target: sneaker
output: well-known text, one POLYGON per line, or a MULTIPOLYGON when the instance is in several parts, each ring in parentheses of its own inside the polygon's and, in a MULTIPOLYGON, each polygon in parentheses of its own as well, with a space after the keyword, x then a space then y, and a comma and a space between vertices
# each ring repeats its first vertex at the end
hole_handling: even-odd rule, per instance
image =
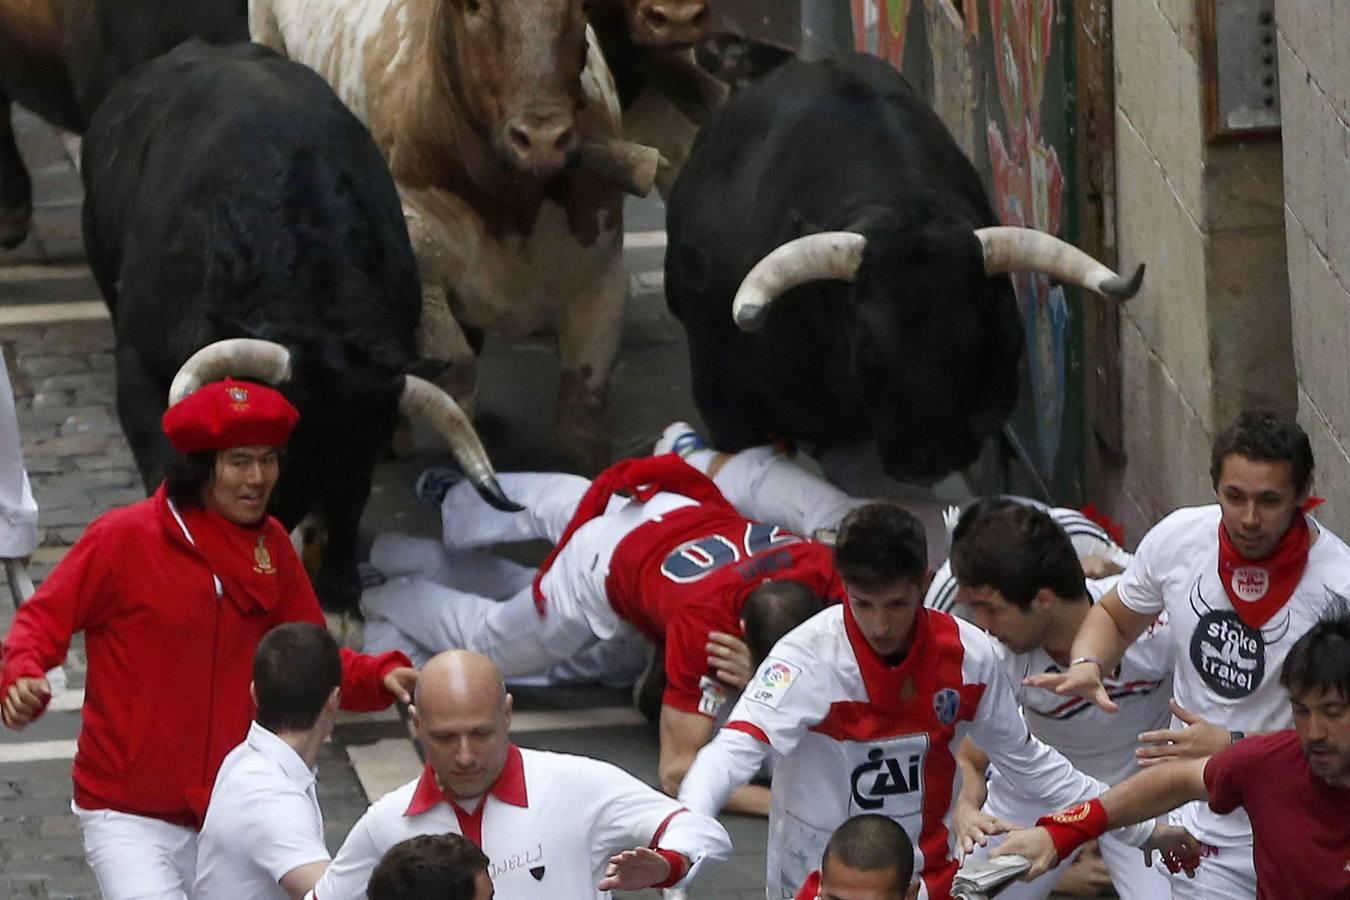
POLYGON ((448 491, 466 477, 458 467, 452 466, 429 467, 419 474, 413 486, 413 494, 421 501, 435 508, 440 507, 448 491))
POLYGON ((692 451, 703 449, 710 449, 708 443, 694 430, 693 426, 686 422, 676 421, 666 427, 656 441, 653 447, 653 455, 659 455, 673 452, 685 459, 692 451))

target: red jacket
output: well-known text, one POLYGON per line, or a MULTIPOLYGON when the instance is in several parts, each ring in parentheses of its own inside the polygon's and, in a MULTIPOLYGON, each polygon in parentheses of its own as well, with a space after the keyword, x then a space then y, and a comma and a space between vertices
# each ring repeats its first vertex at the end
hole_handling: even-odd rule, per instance
MULTIPOLYGON (((260 640, 273 626, 300 620, 325 625, 316 597, 282 526, 270 516, 261 528, 245 530, 217 518, 219 527, 238 530, 245 542, 258 541, 258 566, 246 578, 269 585, 256 596, 227 586, 218 598, 211 564, 185 536, 161 489, 150 499, 109 512, 95 520, 34 596, 21 606, 4 644, 0 694, 21 677, 38 677, 64 660, 72 634, 84 631, 88 668, 82 726, 73 771, 75 801, 86 810, 104 808, 153 817, 193 828, 200 828, 216 773, 225 755, 245 737, 254 712, 249 692, 253 655, 260 640)), ((394 667, 411 665, 398 651, 374 657, 343 650, 342 706, 352 710, 382 709, 394 700, 382 687, 383 677, 394 667)), ((188 516, 210 516, 202 510, 188 516)))

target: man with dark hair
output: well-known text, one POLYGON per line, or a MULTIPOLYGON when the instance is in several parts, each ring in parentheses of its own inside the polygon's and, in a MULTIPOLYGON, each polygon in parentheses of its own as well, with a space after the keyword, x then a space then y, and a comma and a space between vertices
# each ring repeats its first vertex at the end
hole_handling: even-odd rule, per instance
MULTIPOLYGON (((1263 412, 1244 412, 1214 440, 1211 471, 1218 504, 1175 511, 1148 531, 1120 582, 1091 609, 1071 647, 1071 665, 1065 672, 1029 676, 1032 686, 1089 700, 1112 714, 1120 708, 1107 692, 1104 681, 1116 668, 1126 649, 1166 611, 1174 647, 1174 720, 1171 730, 1145 732, 1138 754, 1146 764, 1174 758, 1205 759, 1249 735, 1286 729, 1292 724, 1289 706, 1275 674, 1297 640, 1313 626, 1327 593, 1350 594, 1350 548, 1307 513, 1314 466, 1307 438, 1296 422, 1263 412)), ((1257 887, 1252 852, 1252 824, 1243 810, 1222 813, 1204 803, 1189 803, 1170 816, 1205 845, 1195 880, 1172 876, 1174 897, 1235 900, 1254 897, 1257 887)))
POLYGON ((494 888, 488 872, 489 861, 480 848, 461 834, 419 835, 400 842, 389 849, 373 872, 366 890, 367 900, 494 900, 494 888))
MULTIPOLYGON (((1082 807, 1039 820, 1036 827, 1013 833, 994 854, 1016 853, 1033 860, 1028 877, 1035 877, 1103 829, 1151 818, 1189 801, 1205 803, 1215 813, 1226 814, 1240 807, 1246 810, 1253 828, 1257 899, 1331 900, 1350 896, 1350 736, 1350 605, 1338 597, 1313 627, 1294 643, 1282 665, 1278 683, 1287 690, 1294 728, 1246 738, 1210 757, 1179 759, 1139 773, 1082 807)), ((1180 865, 1194 867, 1194 859, 1180 865)))
MULTIPOLYGON (((325 623, 314 592, 284 528, 265 511, 279 474, 279 455, 299 417, 288 401, 271 387, 226 379, 202 387, 165 411, 162 428, 178 453, 210 461, 209 474, 175 499, 163 484, 150 499, 110 512, 95 520, 30 600, 19 609, 1 652, 0 713, 7 728, 21 729, 43 713, 52 692, 43 673, 63 660, 73 633, 85 631, 88 670, 82 732, 73 766, 74 810, 80 821, 87 857, 105 898, 185 897, 195 879, 197 834, 221 760, 248 734, 252 711, 248 687, 254 650, 271 627, 293 621, 325 623)), ((402 652, 376 658, 342 652, 344 707, 372 711, 407 696, 417 676, 402 652)))
POLYGON ((313 893, 319 900, 363 900, 371 874, 389 848, 413 835, 458 832, 480 847, 495 862, 491 872, 496 892, 504 900, 607 898, 609 892, 685 886, 708 864, 728 857, 731 847, 725 829, 712 817, 699 815, 611 764, 579 756, 516 747, 509 738, 513 702, 494 663, 479 654, 458 650, 439 654, 424 666, 412 713, 416 735, 426 755, 424 773, 376 801, 355 824, 313 893))
POLYGON ((325 629, 309 622, 278 625, 263 638, 254 654, 251 694, 258 710, 247 737, 222 762, 198 841, 197 875, 193 895, 198 900, 229 900, 239 897, 301 900, 319 879, 329 862, 320 810, 315 791, 315 769, 320 749, 333 730, 339 705, 342 663, 335 641, 325 629))
MULTIPOLYGON (((397 577, 363 593, 362 608, 367 618, 367 650, 414 644, 424 653, 451 648, 471 649, 493 659, 508 679, 541 671, 597 640, 608 641, 635 630, 663 651, 666 681, 660 711, 660 777, 663 788, 673 795, 699 748, 712 737, 719 713, 749 673, 733 671, 741 638, 763 650, 826 603, 843 599, 828 547, 787 530, 791 523, 756 521, 753 510, 739 511, 726 500, 714 482, 672 454, 622 461, 590 481, 570 474, 506 473, 500 482, 526 509, 515 514, 491 509, 444 470, 432 470, 420 483, 441 479, 441 489, 421 492, 442 507, 444 547, 463 568, 466 554, 501 542, 543 538, 556 546, 530 582, 502 601, 429 582, 425 576, 397 577)), ((769 797, 762 785, 747 785, 729 800, 730 810, 766 815, 769 797)), ((442 561, 431 559, 422 572, 438 569, 442 561)), ((377 544, 372 561, 389 551, 377 544)))
POLYGON ((820 868, 811 874, 796 896, 796 900, 915 900, 920 884, 914 880, 914 852, 912 842, 904 830, 890 818, 874 814, 861 814, 849 819, 832 833, 822 856, 820 868))
MULTIPOLYGON (((746 782, 772 751, 776 752, 767 865, 767 897, 795 897, 834 829, 857 812, 874 812, 898 822, 910 835, 927 896, 941 897, 950 891, 957 867, 945 818, 955 790, 955 750, 967 732, 1026 792, 1055 804, 1092 795, 1102 783, 1076 772, 1064 758, 1029 734, 989 637, 973 626, 921 605, 930 571, 923 528, 911 514, 893 503, 872 503, 851 511, 840 525, 835 551, 847 594, 846 603, 826 609, 781 639, 758 669, 718 736, 700 752, 681 789, 680 798, 694 812, 716 812, 733 788, 746 782)), ((1139 827, 1126 836, 1134 846, 1144 843, 1152 829, 1139 827)))
MULTIPOLYGON (((1106 680, 1107 691, 1122 708, 1114 717, 1079 697, 1069 702, 1049 691, 1027 686, 1026 676, 1067 669, 1071 644, 1094 601, 1115 585, 1119 577, 1085 580, 1077 553, 1063 529, 1043 510, 1005 500, 984 500, 965 510, 953 534, 952 565, 959 583, 958 600, 973 613, 974 621, 997 639, 995 649, 1033 735, 1061 752, 1080 771, 1114 785, 1137 771, 1136 740, 1139 733, 1167 728, 1173 654, 1165 617, 1128 649, 1119 669, 1106 680)), ((980 749, 966 741, 959 753, 963 784, 954 808, 953 827, 962 852, 984 855, 987 836, 1030 824, 1054 808, 1041 798, 1020 792, 980 749)), ((1145 864, 1141 853, 1107 834, 1100 843, 1103 860, 1121 900, 1150 900, 1171 893, 1164 875, 1145 864)), ((1049 895, 1060 875, 1057 869, 1028 884, 1014 885, 999 894, 1008 900, 1039 900, 1049 895)))

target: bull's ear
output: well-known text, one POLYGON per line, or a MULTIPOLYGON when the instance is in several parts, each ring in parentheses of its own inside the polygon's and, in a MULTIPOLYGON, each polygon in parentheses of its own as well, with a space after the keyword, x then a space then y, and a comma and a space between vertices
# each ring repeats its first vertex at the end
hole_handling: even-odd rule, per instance
POLYGON ((407 366, 404 374, 411 375, 433 382, 451 366, 448 361, 424 359, 418 359, 407 366))

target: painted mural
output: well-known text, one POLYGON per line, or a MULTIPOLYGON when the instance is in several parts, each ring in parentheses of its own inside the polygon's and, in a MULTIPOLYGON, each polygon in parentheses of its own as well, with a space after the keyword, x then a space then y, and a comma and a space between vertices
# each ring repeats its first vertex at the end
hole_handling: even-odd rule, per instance
MULTIPOLYGON (((965 33, 956 37, 973 83, 969 111, 977 112, 976 128, 983 124, 983 146, 965 147, 985 176, 999 220, 1003 223, 1037 228, 1064 237, 1067 184, 1058 152, 1042 128, 1042 112, 1046 105, 1046 78, 1062 23, 1056 21, 1056 0, 851 0, 856 48, 885 58, 930 97, 943 92, 942 78, 950 78, 950 39, 933 31, 939 22, 955 22, 965 33)), ((1044 276, 1019 273, 1012 277, 1025 329, 1029 395, 1019 405, 1035 438, 1023 441, 1033 464, 1046 483, 1075 480, 1065 445, 1070 362, 1068 352, 1070 318, 1064 290, 1044 276)), ((960 141, 963 136, 955 119, 961 111, 936 106, 960 141)), ((1057 103, 1053 115, 1063 117, 1057 103)))

